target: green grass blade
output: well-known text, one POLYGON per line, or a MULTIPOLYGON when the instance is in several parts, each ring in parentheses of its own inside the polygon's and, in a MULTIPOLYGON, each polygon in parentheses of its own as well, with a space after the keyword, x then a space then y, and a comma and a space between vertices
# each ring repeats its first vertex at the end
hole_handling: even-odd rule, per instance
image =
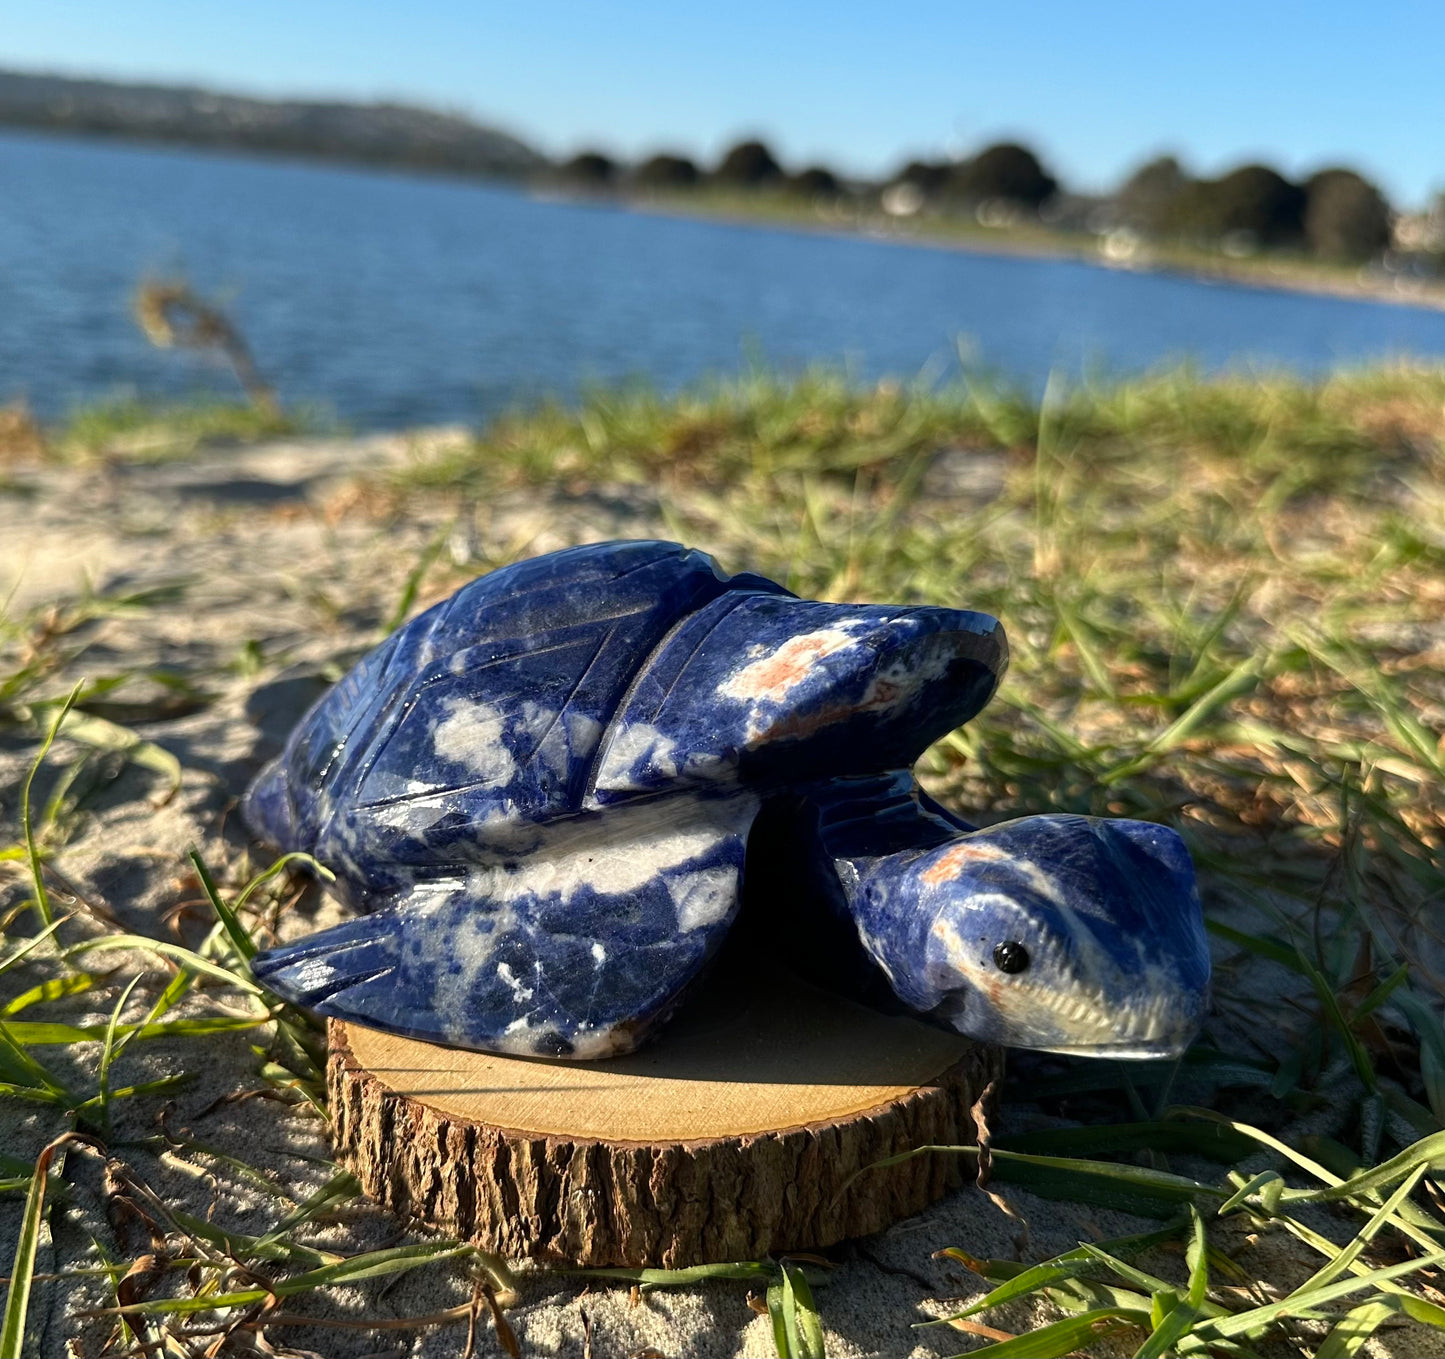
MULTIPOLYGON (((183 1086, 196 1078, 198 1073, 184 1071, 167 1076, 123 1087, 113 1088, 109 1091, 108 1098, 111 1103, 119 1100, 172 1091, 183 1086)), ((96 1095, 75 1105, 74 1110, 78 1115, 87 1115, 100 1107, 100 1096, 96 1095)))
POLYGON ((1402 1310, 1396 1298, 1385 1297, 1374 1299, 1353 1309, 1331 1329, 1315 1352, 1315 1359, 1351 1359, 1362 1351, 1382 1324, 1400 1315, 1402 1310))
POLYGON ((1241 1206, 1252 1196, 1259 1195, 1267 1210, 1272 1213, 1277 1207, 1281 1192, 1286 1186, 1281 1176, 1275 1171, 1263 1171, 1254 1175, 1223 1203, 1218 1208, 1217 1213, 1222 1216, 1241 1206))
POLYGON ((1054 605, 1063 630, 1073 644, 1083 667, 1096 691, 1101 695, 1111 700, 1117 697, 1116 687, 1108 666, 1089 628, 1080 618, 1075 610, 1055 594, 1054 605))
POLYGON ((278 1296, 290 1296, 320 1288, 381 1276, 403 1273, 424 1265, 473 1254, 475 1247, 454 1241, 439 1241, 384 1249, 357 1255, 276 1283, 274 1289, 278 1296))
POLYGON ((65 719, 84 688, 83 679, 75 685, 55 716, 35 758, 28 769, 21 791, 21 815, 22 831, 34 894, 34 904, 42 926, 51 926, 54 917, 44 880, 40 853, 33 826, 32 787, 35 777, 44 761, 65 719))
POLYGON ((1178 1343, 1201 1316, 1205 1305, 1208 1282, 1208 1246, 1204 1219, 1191 1207, 1192 1231, 1186 1254, 1190 1275, 1187 1296, 1164 1316, 1135 1354, 1135 1359, 1161 1359, 1175 1352, 1178 1343))
POLYGON ((90 713, 67 711, 69 715, 62 714, 64 736, 98 750, 117 753, 129 762, 159 774, 167 780, 168 788, 162 802, 167 801, 181 789, 182 767, 175 755, 152 742, 145 740, 129 728, 90 713))
POLYGON ((282 855, 265 869, 258 873, 247 883, 238 896, 233 910, 238 911, 260 887, 277 876, 293 864, 304 865, 325 882, 335 882, 335 874, 311 855, 300 851, 293 851, 282 855))
MULTIPOLYGON (((992 1153, 995 1171, 1002 1178, 1009 1177, 1013 1167, 1038 1169, 1053 1172, 1081 1196, 1081 1201, 1099 1202, 1097 1195, 1113 1189, 1122 1203, 1132 1191, 1139 1191, 1147 1198, 1172 1202, 1177 1206, 1198 1197, 1222 1199, 1228 1196, 1220 1188, 1182 1176, 1137 1166, 1059 1157, 1033 1155, 995 1148, 992 1153), (1082 1198, 1085 1193, 1096 1197, 1082 1198)), ((927 1154, 978 1155, 977 1146, 929 1144, 871 1163, 845 1181, 840 1195, 858 1178, 874 1169, 893 1166, 927 1154)), ((1021 1183, 1032 1183, 1021 1177, 1021 1183)))
POLYGON ((51 1091, 42 1087, 37 1087, 23 1083, 0 1080, 0 1096, 29 1102, 55 1105, 64 1108, 69 1108, 72 1103, 68 1096, 51 1091))
POLYGON ((1132 1123, 1060 1128, 1013 1135, 999 1140, 994 1149, 1041 1155, 1067 1154, 1073 1158, 1090 1157, 1106 1153, 1130 1153, 1144 1150, 1205 1156, 1223 1164, 1233 1164, 1255 1151, 1251 1140, 1221 1125, 1204 1125, 1181 1119, 1161 1119, 1132 1123))
POLYGON ((775 1277, 777 1266, 767 1262, 731 1262, 672 1269, 646 1268, 598 1268, 567 1270, 562 1272, 592 1278, 612 1279, 637 1284, 644 1292, 660 1288, 683 1287, 713 1280, 763 1280, 775 1277))
POLYGON ((93 952, 119 949, 148 951, 176 962, 200 974, 233 986, 259 998, 265 998, 267 994, 250 976, 211 961, 184 947, 141 935, 128 934, 103 936, 71 946, 68 951, 69 956, 78 956, 93 952))
MULTIPOLYGON (((101 978, 95 974, 78 972, 45 981, 18 995, 0 1008, 0 1018, 8 1019, 34 1004, 47 1002, 84 993, 98 984, 101 978)), ((17 1032, 16 1036, 23 1042, 28 1041, 17 1032)), ((11 1026, 16 1029, 20 1026, 11 1026)))
POLYGON ((1249 692, 1257 685, 1267 664, 1261 657, 1251 656, 1240 662, 1221 680, 1197 699, 1172 723, 1148 742, 1138 756, 1102 773, 1099 780, 1106 785, 1112 785, 1140 773, 1187 740, 1220 709, 1249 692))
MULTIPOLYGON (((117 1025, 116 1034, 121 1039, 151 1039, 165 1037, 194 1037, 218 1033, 244 1031, 270 1023, 266 1016, 213 1016, 192 1019, 117 1025)), ((10 1021, 6 1026, 13 1037, 27 1047, 103 1041, 109 1028, 108 1024, 73 1025, 55 1022, 25 1021, 10 1021)))
POLYGON ((1296 972, 1301 972, 1301 958, 1298 950, 1277 940, 1255 936, 1233 928, 1220 921, 1211 919, 1206 922, 1208 932, 1282 965, 1296 972))
POLYGON ((475 1253, 475 1247, 455 1242, 432 1242, 359 1254, 286 1279, 273 1282, 267 1287, 204 1296, 149 1299, 133 1304, 134 1310, 150 1314, 183 1314, 244 1306, 273 1297, 290 1297, 337 1285, 375 1277, 400 1274, 425 1265, 475 1253))
POLYGON ((1339 1180, 1323 1190, 1286 1192, 1285 1198, 1300 1202, 1324 1202, 1360 1196, 1389 1186, 1419 1167, 1435 1171, 1445 1166, 1445 1131, 1419 1140, 1394 1157, 1372 1168, 1357 1173, 1346 1180, 1339 1180))
MULTIPOLYGON (((1145 1250, 1177 1239, 1181 1224, 1154 1232, 1107 1241, 1095 1246, 1081 1246, 1034 1266, 1017 1271, 982 1298, 963 1310, 946 1318, 915 1324, 921 1327, 941 1325, 953 1320, 966 1319, 986 1310, 1056 1283, 1072 1278, 1092 1268, 1104 1257, 1111 1263, 1121 1255, 1145 1250)), ((947 1248, 938 1254, 958 1261, 983 1278, 994 1278, 993 1262, 976 1258, 957 1248, 947 1248)))
POLYGON ((1063 1312, 1076 1313, 1104 1308, 1122 1308, 1126 1310, 1148 1311, 1151 1303, 1150 1296, 1120 1286, 1084 1278, 1074 1278, 1051 1285, 1040 1291, 1040 1296, 1063 1312))
POLYGON ((1344 1014, 1334 985, 1308 959, 1301 957, 1302 969, 1314 988, 1331 1030, 1344 1045, 1357 1075, 1367 1090, 1375 1090, 1378 1084, 1369 1055, 1354 1033, 1350 1022, 1344 1014))
POLYGON ((1393 993, 1409 980, 1409 964, 1402 963, 1393 973, 1379 984, 1352 1012, 1352 1018, 1355 1023, 1373 1013, 1390 998, 1393 993))
POLYGON ((444 525, 437 530, 418 556, 404 582, 403 587, 391 611, 380 625, 379 636, 383 638, 387 637, 405 622, 414 605, 422 583, 443 550, 454 527, 453 522, 444 525))
MULTIPOLYGON (((210 1311, 220 1311, 235 1307, 247 1306, 270 1299, 277 1295, 264 1287, 223 1293, 202 1294, 195 1296, 181 1296, 133 1301, 125 1307, 127 1312, 150 1315, 181 1316, 210 1311)), ((120 1307, 97 1309, 94 1315, 120 1313, 120 1307)))
POLYGON ((1409 1293, 1397 1293, 1392 1295, 1398 1301, 1399 1307, 1415 1321, 1445 1331, 1445 1307, 1409 1293))
POLYGON ((352 1173, 343 1170, 336 1173, 318 1190, 297 1206, 293 1212, 285 1216, 274 1228, 259 1239, 261 1245, 269 1245, 281 1240, 296 1228, 327 1210, 352 1200, 361 1194, 361 1185, 352 1173))
POLYGON ((782 1297, 782 1310, 790 1359, 826 1359, 821 1323, 808 1283, 801 1269, 784 1262, 781 1267, 780 1289, 782 1297))
POLYGON ((3 1319, 0 1323, 0 1355, 20 1357, 23 1352, 26 1320, 45 1202, 47 1178, 56 1143, 52 1143, 44 1149, 36 1160, 25 1205, 13 1260, 3 1319))
POLYGON ((176 1005, 189 992, 195 981, 194 975, 182 966, 174 974, 156 1001, 146 1026, 147 1030, 153 1028, 163 1015, 176 1005))
POLYGON ((270 1240, 223 1229, 177 1209, 171 1209, 171 1216, 177 1225, 192 1236, 207 1242, 234 1259, 244 1263, 259 1260, 287 1261, 315 1268, 339 1262, 343 1257, 336 1253, 321 1251, 283 1240, 270 1240))
POLYGON ((22 960, 47 939, 52 937, 64 921, 63 918, 53 922, 18 945, 0 961, 0 975, 22 960))
POLYGON ((117 1031, 122 1013, 136 987, 142 979, 142 974, 133 978, 121 994, 114 1007, 104 1035, 98 1070, 98 1100, 102 1127, 109 1133, 111 1127, 110 1112, 110 1094, 109 1073, 116 1050, 117 1031))
POLYGON ((67 1088, 13 1038, 10 1027, 0 1020, 0 1071, 14 1084, 45 1092, 49 1096, 68 1101, 72 1098, 67 1088))
POLYGON ((1080 1248, 1096 1262, 1104 1265, 1126 1282, 1145 1293, 1156 1294, 1171 1291, 1171 1286, 1167 1282, 1120 1259, 1099 1247, 1086 1243, 1080 1248))
MULTIPOLYGON (((1177 1115, 1203 1119, 1221 1124, 1252 1139, 1285 1157, 1306 1172, 1332 1186, 1340 1185, 1343 1180, 1322 1165, 1280 1140, 1252 1125, 1231 1119, 1212 1110, 1182 1106, 1171 1111, 1177 1115)), ((1290 1194, 1300 1191, 1285 1191, 1290 1194)))
POLYGON ((188 852, 188 856, 196 872, 206 895, 238 957, 244 965, 249 977, 249 963, 259 950, 250 935, 234 912, 224 901, 202 858, 193 845, 188 852))
POLYGON ((766 1290, 766 1303, 771 1326, 775 1351, 779 1359, 791 1359, 792 1351, 784 1305, 783 1289, 780 1283, 769 1284, 766 1290))
POLYGON ((1304 1295, 1330 1282, 1348 1269, 1383 1227, 1390 1221, 1401 1204, 1416 1187, 1430 1168, 1422 1164, 1415 1167, 1361 1229, 1354 1239, 1331 1261, 1324 1265, 1292 1294, 1304 1295))
POLYGON ((1312 1291, 1308 1297, 1294 1296, 1224 1318, 1203 1321, 1194 1330, 1192 1337, 1206 1343, 1245 1335, 1288 1316, 1315 1310, 1355 1292, 1445 1263, 1445 1250, 1329 1284, 1312 1291))

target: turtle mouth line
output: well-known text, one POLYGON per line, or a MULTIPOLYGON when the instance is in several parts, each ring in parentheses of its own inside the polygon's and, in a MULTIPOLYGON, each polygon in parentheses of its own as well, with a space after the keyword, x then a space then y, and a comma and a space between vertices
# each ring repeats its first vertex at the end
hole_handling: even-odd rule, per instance
POLYGON ((1015 1044, 1035 1051, 1123 1060, 1164 1060, 1180 1058, 1198 1033, 1198 1017, 1174 997, 1159 993, 1134 1006, 1109 1005, 1103 996, 1094 992, 1052 993, 1039 988, 1029 998, 1049 1019, 1021 1025, 1027 1034, 1015 1037, 1015 1044))
POLYGON ((1161 1042, 1141 1042, 1124 1040, 1116 1043, 1049 1044, 1033 1050, 1072 1057, 1108 1058, 1119 1060, 1176 1060, 1183 1056, 1189 1045, 1189 1041, 1161 1042))

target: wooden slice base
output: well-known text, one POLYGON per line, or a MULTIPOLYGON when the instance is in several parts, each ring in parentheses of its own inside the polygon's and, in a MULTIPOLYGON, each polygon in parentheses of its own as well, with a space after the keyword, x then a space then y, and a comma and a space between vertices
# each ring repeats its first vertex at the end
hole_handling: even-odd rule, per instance
POLYGON ((331 1021, 329 1075, 336 1151, 373 1197, 504 1255, 589 1265, 681 1266, 816 1248, 881 1229, 935 1201, 973 1172, 966 1158, 926 1156, 848 1179, 875 1161, 926 1143, 973 1143, 972 1105, 1001 1070, 1001 1053, 905 1018, 884 1016, 787 978, 748 994, 709 994, 671 1021, 657 1042, 631 1057, 592 1063, 547 1062, 454 1050, 331 1021))

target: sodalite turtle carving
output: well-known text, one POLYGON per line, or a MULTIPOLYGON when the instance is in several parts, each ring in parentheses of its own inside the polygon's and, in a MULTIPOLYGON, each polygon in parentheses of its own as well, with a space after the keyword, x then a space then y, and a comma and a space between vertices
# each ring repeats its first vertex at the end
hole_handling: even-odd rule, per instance
POLYGON ((1140 1058, 1179 1054, 1195 1036, 1205 1010, 1210 966, 1191 862, 1177 834, 1154 823, 1036 815, 975 831, 925 796, 908 771, 927 746, 980 711, 1008 661, 1003 628, 989 615, 936 607, 885 607, 807 602, 756 574, 726 576, 706 554, 661 542, 615 542, 529 559, 479 578, 393 634, 315 705, 248 792, 243 812, 257 834, 283 850, 307 850, 336 872, 338 890, 365 915, 256 957, 255 975, 281 997, 360 1024, 469 1049, 588 1060, 632 1051, 667 1020, 744 912, 831 984, 867 999, 894 998, 909 1010, 984 1040, 1056 1051, 1140 1058))

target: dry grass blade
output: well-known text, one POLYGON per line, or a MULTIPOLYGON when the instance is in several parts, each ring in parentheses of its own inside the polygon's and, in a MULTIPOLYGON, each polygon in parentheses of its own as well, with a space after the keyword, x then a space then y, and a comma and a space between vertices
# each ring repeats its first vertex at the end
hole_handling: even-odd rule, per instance
MULTIPOLYGON (((1151 1319, 1148 1311, 1109 1307, 1091 1310, 1039 1328, 1028 1333, 981 1346, 967 1352, 968 1359, 977 1356, 993 1359, 1062 1359, 1083 1347, 1130 1332, 1149 1329, 1151 1319)), ((953 1359, 967 1359, 963 1354, 953 1359)))
MULTIPOLYGON (((473 1247, 453 1242, 434 1242, 373 1251, 349 1257, 285 1279, 268 1281, 262 1286, 238 1290, 205 1292, 196 1295, 150 1299, 132 1304, 131 1310, 149 1315, 181 1315, 247 1307, 274 1299, 298 1296, 329 1287, 408 1272, 421 1266, 472 1254, 473 1247)), ((118 1309, 101 1309, 90 1315, 105 1315, 118 1309)))

